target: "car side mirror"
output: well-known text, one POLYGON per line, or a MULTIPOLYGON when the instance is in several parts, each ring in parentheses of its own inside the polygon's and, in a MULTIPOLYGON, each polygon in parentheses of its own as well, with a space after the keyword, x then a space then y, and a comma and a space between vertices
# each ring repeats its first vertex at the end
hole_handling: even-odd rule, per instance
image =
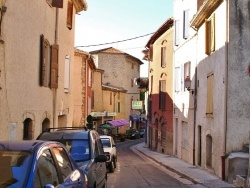
POLYGON ((95 162, 106 162, 107 160, 107 159, 106 155, 100 155, 95 158, 95 162))

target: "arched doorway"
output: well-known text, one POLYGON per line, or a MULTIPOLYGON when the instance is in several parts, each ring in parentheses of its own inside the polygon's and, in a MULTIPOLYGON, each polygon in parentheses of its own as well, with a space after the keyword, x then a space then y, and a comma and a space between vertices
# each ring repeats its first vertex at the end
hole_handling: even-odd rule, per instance
POLYGON ((33 124, 32 119, 28 118, 26 118, 23 123, 23 140, 32 140, 33 138, 33 124))
POLYGON ((211 135, 207 135, 206 138, 206 165, 208 168, 212 168, 212 139, 211 135))
POLYGON ((45 118, 42 123, 42 132, 45 132, 46 130, 46 129, 50 128, 50 120, 47 118, 45 118))

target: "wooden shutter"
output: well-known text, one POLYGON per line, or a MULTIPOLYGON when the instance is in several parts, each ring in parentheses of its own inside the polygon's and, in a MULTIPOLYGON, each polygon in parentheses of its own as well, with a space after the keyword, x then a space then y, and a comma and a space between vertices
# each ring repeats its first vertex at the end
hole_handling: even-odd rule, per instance
POLYGON ((55 44, 51 46, 51 66, 50 87, 53 88, 58 88, 58 57, 59 49, 59 45, 55 44))
POLYGON ((70 1, 68 1, 67 17, 67 27, 70 29, 72 29, 73 15, 73 3, 70 1))
POLYGON ((164 68, 166 67, 166 47, 161 47, 161 67, 164 68))
POLYGON ((210 29, 210 51, 213 52, 215 51, 215 14, 213 14, 210 21, 210 26, 211 24, 210 29))
POLYGON ((54 7, 59 8, 63 8, 63 0, 52 0, 51 4, 53 8, 54 7))
POLYGON ((153 45, 151 43, 149 51, 149 60, 152 61, 153 61, 153 45))
POLYGON ((91 100, 91 108, 94 109, 94 99, 95 99, 94 95, 94 91, 92 91, 91 100))
POLYGON ((210 24, 210 20, 207 20, 206 18, 205 23, 205 52, 208 56, 210 53, 210 32, 211 28, 210 24))
POLYGON ((160 88, 159 95, 159 109, 164 110, 165 110, 166 106, 166 80, 160 80, 159 83, 159 90, 160 88))
POLYGON ((45 53, 44 55, 45 51, 44 38, 44 37, 43 33, 40 37, 40 85, 43 86, 44 86, 45 74, 46 69, 45 64, 45 53))

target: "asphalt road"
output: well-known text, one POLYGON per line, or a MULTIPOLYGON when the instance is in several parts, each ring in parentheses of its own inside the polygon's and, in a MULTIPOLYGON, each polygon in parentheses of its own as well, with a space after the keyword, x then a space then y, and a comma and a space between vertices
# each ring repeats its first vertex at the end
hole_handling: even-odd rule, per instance
POLYGON ((135 153, 130 147, 143 141, 143 139, 139 139, 135 140, 123 142, 117 144, 117 152, 118 158, 117 167, 114 172, 108 174, 108 188, 167 188, 186 188, 187 186, 183 183, 169 175, 167 171, 162 167, 156 164, 150 160, 142 156, 135 153))

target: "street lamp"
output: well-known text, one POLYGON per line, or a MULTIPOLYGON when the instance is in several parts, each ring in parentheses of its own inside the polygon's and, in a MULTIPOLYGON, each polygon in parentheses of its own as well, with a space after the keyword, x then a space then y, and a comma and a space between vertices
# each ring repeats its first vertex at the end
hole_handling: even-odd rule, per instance
POLYGON ((191 81, 189 76, 188 75, 185 79, 184 84, 185 87, 191 94, 192 92, 192 96, 196 91, 195 89, 191 89, 191 81))

